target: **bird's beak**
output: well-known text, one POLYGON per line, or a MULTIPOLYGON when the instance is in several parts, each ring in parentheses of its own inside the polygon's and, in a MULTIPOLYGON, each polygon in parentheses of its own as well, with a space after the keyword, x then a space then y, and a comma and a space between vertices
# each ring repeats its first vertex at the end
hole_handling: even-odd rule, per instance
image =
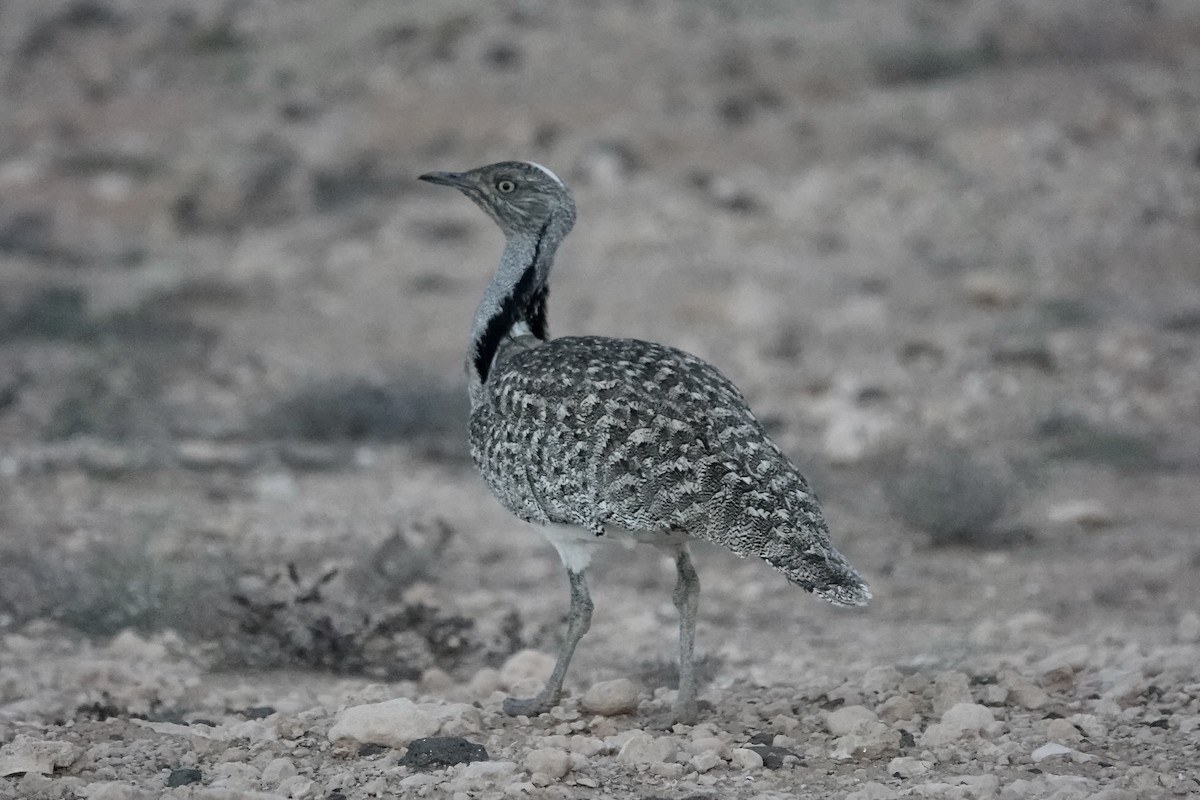
POLYGON ((430 172, 419 176, 419 180, 439 185, 443 185, 462 190, 468 188, 470 184, 468 179, 464 173, 448 172, 430 172))

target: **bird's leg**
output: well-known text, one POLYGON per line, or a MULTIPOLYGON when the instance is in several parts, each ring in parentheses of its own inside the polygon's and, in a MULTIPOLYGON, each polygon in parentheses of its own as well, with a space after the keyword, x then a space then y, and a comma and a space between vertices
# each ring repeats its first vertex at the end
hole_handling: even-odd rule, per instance
POLYGON ((504 700, 503 709, 505 713, 512 716, 521 715, 534 716, 548 711, 553 708, 559 698, 566 673, 577 644, 590 627, 593 606, 583 573, 568 570, 570 593, 570 605, 567 628, 554 668, 542 691, 534 697, 525 699, 509 697, 504 700))
POLYGON ((676 556, 677 580, 673 593, 673 600, 680 616, 679 659, 679 686, 674 711, 675 722, 690 725, 695 724, 698 715, 697 694, 694 654, 695 629, 700 585, 698 576, 692 563, 686 546, 682 546, 676 556))

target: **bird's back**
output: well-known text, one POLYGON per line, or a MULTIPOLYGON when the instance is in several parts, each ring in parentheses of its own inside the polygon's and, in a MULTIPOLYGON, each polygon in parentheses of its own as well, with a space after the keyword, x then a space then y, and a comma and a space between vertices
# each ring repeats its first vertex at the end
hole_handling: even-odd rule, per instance
POLYGON ((680 531, 727 546, 739 555, 762 557, 799 585, 837 604, 858 605, 870 597, 862 580, 831 545, 820 506, 800 473, 767 435, 736 387, 709 363, 677 349, 638 340, 597 337, 565 337, 513 353, 495 365, 471 418, 471 449, 476 465, 499 500, 518 516, 534 522, 575 524, 601 535, 608 525, 635 531, 680 531))

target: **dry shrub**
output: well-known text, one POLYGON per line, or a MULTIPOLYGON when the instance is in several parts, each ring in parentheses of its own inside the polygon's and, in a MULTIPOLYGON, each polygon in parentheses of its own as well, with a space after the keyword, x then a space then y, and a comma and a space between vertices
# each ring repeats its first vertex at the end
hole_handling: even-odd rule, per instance
POLYGON ((888 459, 888 475, 884 483, 884 494, 892 513, 914 528, 928 533, 934 545, 964 544, 978 546, 993 546, 1012 542, 1016 532, 1004 525, 1020 494, 1021 485, 1010 466, 990 461, 964 445, 953 442, 943 436, 935 436, 931 441, 905 454, 898 454, 888 459))

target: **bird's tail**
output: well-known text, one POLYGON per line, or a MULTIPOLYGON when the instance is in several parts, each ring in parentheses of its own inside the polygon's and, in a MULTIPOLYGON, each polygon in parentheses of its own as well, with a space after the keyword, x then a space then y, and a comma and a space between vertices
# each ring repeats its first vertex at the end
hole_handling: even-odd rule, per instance
POLYGON ((757 487, 754 482, 731 475, 724 479, 722 488, 708 505, 706 538, 724 545, 740 555, 760 557, 782 572, 792 583, 838 606, 864 606, 872 596, 867 583, 831 543, 824 517, 816 498, 796 471, 780 470, 770 492, 757 487))
POLYGON ((844 556, 821 537, 786 535, 773 537, 764 547, 761 557, 782 572, 793 583, 837 606, 859 606, 867 604, 872 596, 869 586, 844 556))

